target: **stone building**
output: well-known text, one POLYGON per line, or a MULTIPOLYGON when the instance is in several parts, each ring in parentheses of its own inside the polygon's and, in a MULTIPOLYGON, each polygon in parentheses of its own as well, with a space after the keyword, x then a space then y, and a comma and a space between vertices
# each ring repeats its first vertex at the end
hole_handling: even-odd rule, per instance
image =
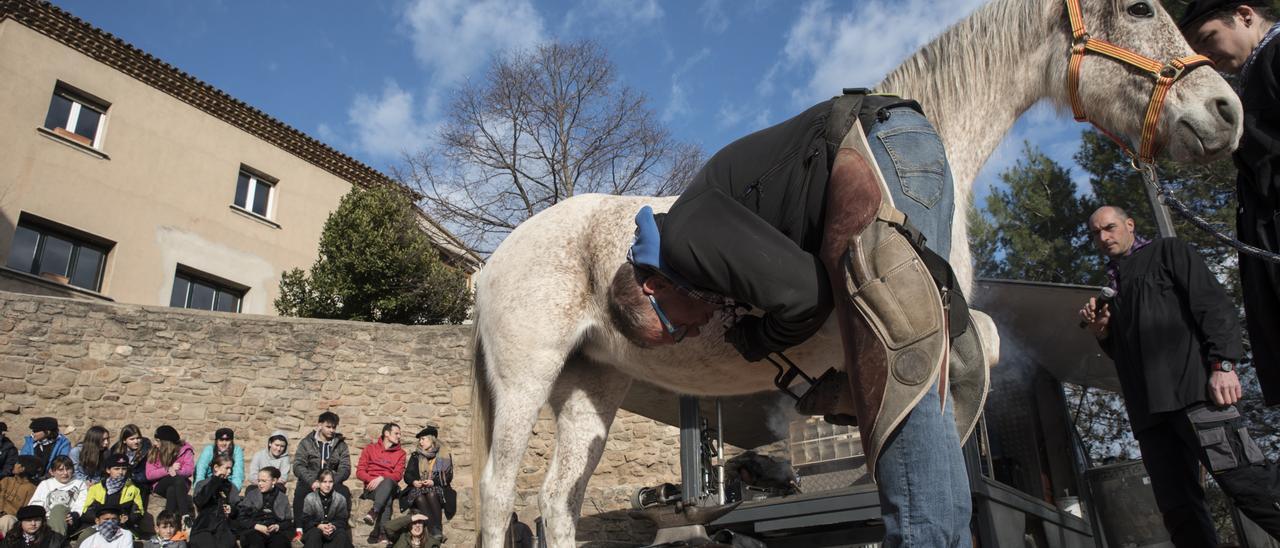
MULTIPOLYGON (((50 4, 33 0, 0 1, 0 147, 0 258, 0 288, 23 292, 273 315, 281 272, 297 267, 308 268, 315 260, 323 223, 352 186, 396 185, 389 177, 50 4)), ((451 264, 474 274, 481 259, 419 211, 421 224, 451 264)))

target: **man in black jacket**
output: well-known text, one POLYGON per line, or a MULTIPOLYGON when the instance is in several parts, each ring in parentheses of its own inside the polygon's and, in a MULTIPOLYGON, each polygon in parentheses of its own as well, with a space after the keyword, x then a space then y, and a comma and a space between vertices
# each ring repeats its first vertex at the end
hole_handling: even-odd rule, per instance
POLYGON ((802 343, 817 332, 834 310, 839 322, 848 379, 835 389, 852 395, 870 473, 878 480, 886 546, 969 546, 971 498, 948 381, 948 319, 941 291, 921 257, 949 256, 954 197, 950 172, 940 138, 915 101, 852 91, 814 106, 799 115, 731 143, 710 158, 666 215, 657 215, 646 205, 636 217, 637 231, 627 264, 618 271, 610 291, 614 323, 638 346, 677 344, 686 337, 696 337, 724 301, 751 305, 763 315, 741 315, 724 336, 746 360, 754 362, 802 343))
MULTIPOLYGON (((1242 242, 1273 252, 1280 252, 1280 107, 1280 40, 1275 40, 1280 28, 1267 0, 1196 0, 1189 5, 1178 25, 1193 48, 1214 61, 1217 70, 1235 75, 1233 85, 1241 99, 1244 112, 1244 131, 1238 148, 1233 156, 1237 169, 1237 197, 1239 204, 1237 219, 1237 236, 1242 242)), ((1247 327, 1252 347, 1252 364, 1258 376, 1267 406, 1280 404, 1280 322, 1280 266, 1241 253, 1240 268, 1247 327)))
POLYGON ((1150 241, 1137 237, 1133 220, 1120 208, 1105 205, 1090 217, 1088 225, 1093 242, 1110 260, 1106 271, 1116 295, 1108 304, 1092 299, 1079 311, 1103 349, 1114 360, 1134 435, 1138 440, 1159 509, 1176 547, 1217 546, 1217 537, 1199 481, 1199 463, 1204 465, 1238 508, 1273 536, 1280 536, 1280 476, 1248 434, 1247 423, 1235 406, 1242 393, 1235 366, 1242 353, 1239 325, 1230 298, 1195 250, 1175 237, 1150 241))

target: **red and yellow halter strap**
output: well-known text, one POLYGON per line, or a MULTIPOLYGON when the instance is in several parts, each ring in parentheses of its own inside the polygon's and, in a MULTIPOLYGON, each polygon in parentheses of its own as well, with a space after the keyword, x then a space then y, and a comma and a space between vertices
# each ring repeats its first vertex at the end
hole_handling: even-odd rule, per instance
POLYGON ((1079 0, 1065 0, 1073 38, 1067 85, 1071 106, 1076 121, 1089 121, 1101 132, 1119 145, 1131 159, 1136 155, 1125 142, 1095 122, 1088 119, 1079 95, 1080 71, 1086 52, 1092 52, 1134 67, 1152 76, 1156 81, 1144 118, 1137 159, 1141 162, 1151 163, 1155 155, 1155 143, 1156 131, 1166 96, 1172 85, 1193 68, 1203 65, 1213 65, 1207 57, 1200 55, 1191 55, 1175 59, 1166 64, 1108 42, 1090 37, 1086 30, 1079 0))

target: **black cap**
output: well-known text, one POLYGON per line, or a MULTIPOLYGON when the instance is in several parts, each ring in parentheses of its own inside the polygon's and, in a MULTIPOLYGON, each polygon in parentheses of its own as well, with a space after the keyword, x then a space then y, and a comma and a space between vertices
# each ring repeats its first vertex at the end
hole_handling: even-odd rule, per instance
POLYGON ((428 425, 417 433, 416 438, 421 438, 425 436, 434 436, 438 437, 438 430, 437 426, 433 425, 428 425))
POLYGON ((118 516, 122 514, 120 507, 118 506, 107 504, 105 504, 94 509, 94 516, 97 517, 109 513, 118 516))
POLYGON ((232 429, 223 427, 216 430, 214 437, 215 440, 234 440, 234 432, 232 429))
POLYGON ((108 455, 105 461, 105 467, 106 469, 118 467, 129 468, 130 465, 127 456, 119 453, 115 453, 108 455))
POLYGON ((169 425, 162 425, 156 429, 154 436, 157 440, 165 441, 177 444, 181 442, 180 435, 176 429, 169 425))
POLYGON ((1220 10, 1253 3, 1258 0, 1193 0, 1188 6, 1182 17, 1179 19, 1178 24, 1179 29, 1184 32, 1188 31, 1191 26, 1201 21, 1212 14, 1220 10))
POLYGON ((46 518, 46 513, 43 507, 35 505, 28 505, 18 509, 15 516, 19 521, 24 521, 34 519, 40 519, 42 520, 46 518))
POLYGON ((32 419, 29 426, 31 431, 57 431, 59 427, 57 419, 53 417, 39 417, 32 419))

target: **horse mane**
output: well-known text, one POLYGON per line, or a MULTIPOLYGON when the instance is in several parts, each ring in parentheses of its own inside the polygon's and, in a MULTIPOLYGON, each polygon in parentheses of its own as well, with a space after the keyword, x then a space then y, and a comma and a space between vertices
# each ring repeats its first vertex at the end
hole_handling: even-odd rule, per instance
POLYGON ((981 168, 1019 117, 1036 102, 1045 97, 1056 98, 1061 77, 1053 73, 1052 52, 1066 52, 1066 33, 1055 32, 1061 12, 1054 0, 995 0, 981 6, 940 34, 894 69, 876 86, 876 90, 918 100, 938 131, 947 153, 954 181, 955 203, 950 261, 956 270, 962 290, 969 292, 972 282, 972 267, 968 243, 967 215, 973 182, 981 168))

